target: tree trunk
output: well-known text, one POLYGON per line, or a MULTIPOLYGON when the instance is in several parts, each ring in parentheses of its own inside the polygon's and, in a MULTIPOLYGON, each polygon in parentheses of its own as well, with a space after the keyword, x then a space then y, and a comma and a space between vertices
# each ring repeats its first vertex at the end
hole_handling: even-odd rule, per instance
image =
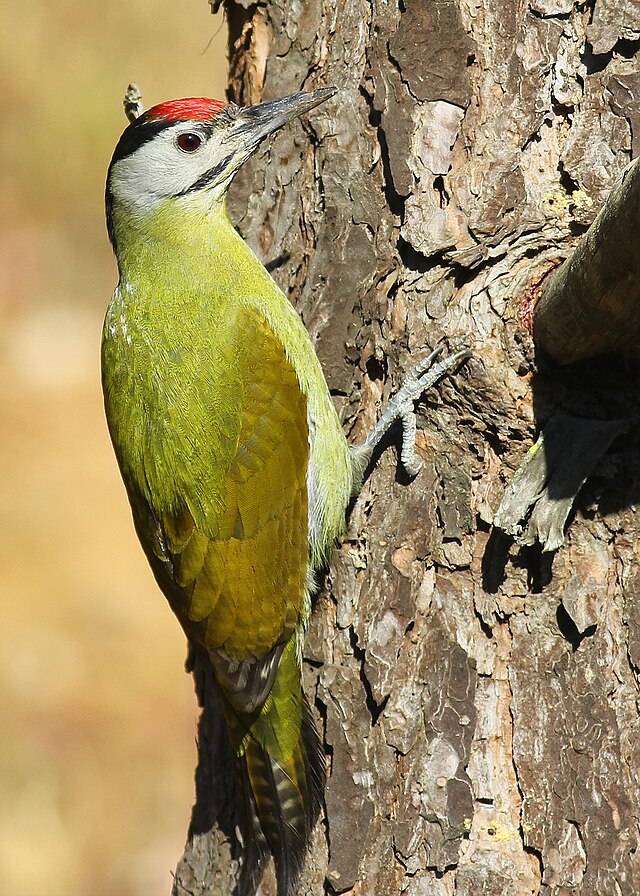
MULTIPOLYGON (((537 361, 523 315, 546 275, 566 258, 597 212, 640 139, 640 5, 629 0, 529 0, 400 0, 346 0, 342 3, 226 0, 231 52, 230 96, 243 104, 333 83, 340 94, 285 131, 236 178, 230 208, 239 229, 297 306, 312 336, 350 439, 359 441, 415 362, 440 340, 475 351, 470 364, 426 396, 418 408, 423 469, 411 483, 399 472, 395 450, 384 451, 354 505, 347 536, 336 549, 311 623, 305 663, 306 688, 315 708, 329 763, 325 824, 318 826, 300 892, 452 896, 555 894, 634 896, 640 891, 639 815, 640 527, 634 504, 640 497, 637 425, 618 426, 613 446, 577 496, 563 546, 553 553, 522 545, 492 526, 503 491, 544 425, 559 412, 580 418, 625 421, 637 414, 638 376, 611 360, 561 368, 537 361)), ((175 896, 230 893, 240 853, 223 736, 216 722, 214 690, 199 673, 199 691, 207 707, 201 723, 197 803, 187 848, 176 877, 175 896)), ((571 467, 571 441, 558 447, 571 467)), ((268 874, 261 891, 275 893, 268 874)))

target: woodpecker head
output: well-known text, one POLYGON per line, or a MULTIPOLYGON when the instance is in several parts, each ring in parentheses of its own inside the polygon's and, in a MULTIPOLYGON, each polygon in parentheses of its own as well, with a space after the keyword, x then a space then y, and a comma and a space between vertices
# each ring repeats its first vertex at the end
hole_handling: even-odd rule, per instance
POLYGON ((115 244, 114 214, 122 212, 129 217, 144 218, 172 198, 184 197, 207 207, 223 200, 233 176, 264 139, 292 119, 313 108, 335 94, 336 89, 331 87, 307 93, 303 92, 249 107, 242 107, 205 98, 188 98, 166 102, 152 107, 128 126, 117 144, 108 171, 106 193, 107 224, 111 241, 115 244))

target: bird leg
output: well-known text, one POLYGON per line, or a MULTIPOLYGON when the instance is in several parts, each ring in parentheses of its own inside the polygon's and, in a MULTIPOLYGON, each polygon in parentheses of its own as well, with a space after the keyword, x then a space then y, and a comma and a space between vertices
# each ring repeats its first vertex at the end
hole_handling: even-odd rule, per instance
POLYGON ((439 345, 410 372, 400 389, 389 402, 382 416, 361 444, 355 447, 355 453, 367 464, 375 448, 396 420, 400 419, 402 427, 402 443, 400 455, 401 464, 410 477, 415 477, 423 465, 415 449, 417 427, 414 404, 425 391, 442 379, 447 372, 471 356, 471 351, 466 349, 455 353, 435 363, 444 350, 444 345, 439 345))

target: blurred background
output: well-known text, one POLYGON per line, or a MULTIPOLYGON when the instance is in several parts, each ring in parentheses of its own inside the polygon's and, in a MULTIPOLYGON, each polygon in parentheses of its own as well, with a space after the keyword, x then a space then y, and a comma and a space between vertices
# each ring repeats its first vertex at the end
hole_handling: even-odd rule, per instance
POLYGON ((0 630, 0 893, 24 896, 169 896, 172 871, 182 851, 192 802, 197 710, 191 680, 184 672, 185 639, 154 582, 136 540, 103 417, 99 377, 99 347, 102 318, 117 277, 104 226, 104 176, 115 143, 126 124, 120 100, 130 79, 139 82, 146 107, 169 98, 192 95, 224 96, 227 30, 221 15, 212 17, 207 0, 133 0, 112 4, 64 0, 56 4, 27 1, 4 5, 0 73, 2 84, 0 246, 0 563, 3 572, 0 630))

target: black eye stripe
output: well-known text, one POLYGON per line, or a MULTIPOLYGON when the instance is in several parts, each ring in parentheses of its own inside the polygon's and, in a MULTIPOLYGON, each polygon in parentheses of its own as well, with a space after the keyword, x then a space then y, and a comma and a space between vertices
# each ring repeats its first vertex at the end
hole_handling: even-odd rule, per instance
POLYGON ((202 174, 193 184, 176 194, 181 196, 200 189, 223 173, 230 163, 234 154, 230 153, 214 166, 202 174))

